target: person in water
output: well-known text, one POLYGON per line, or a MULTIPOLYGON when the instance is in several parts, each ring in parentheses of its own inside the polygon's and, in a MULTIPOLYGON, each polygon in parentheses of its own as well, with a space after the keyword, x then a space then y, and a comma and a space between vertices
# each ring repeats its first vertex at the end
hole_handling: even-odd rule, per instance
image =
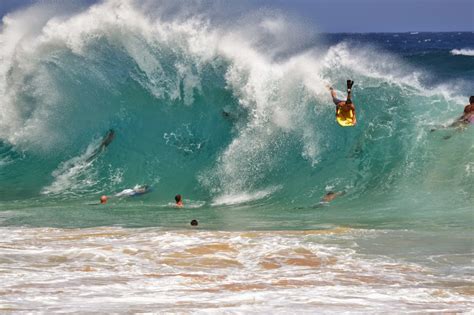
POLYGON ((321 200, 322 203, 328 203, 332 201, 339 196, 341 196, 345 194, 345 192, 337 192, 329 191, 329 192, 325 194, 321 200))
MULTIPOLYGON (((309 207, 312 208, 321 208, 326 206, 332 201, 338 197, 341 196, 345 195, 345 191, 339 191, 335 192, 333 191, 329 191, 322 197, 318 203, 311 206, 309 207)), ((305 209, 308 207, 299 207, 295 209, 305 209)))
POLYGON ((100 204, 106 204, 108 199, 109 198, 105 195, 104 195, 100 197, 100 204))
POLYGON ((103 138, 98 148, 94 150, 90 156, 88 157, 86 161, 89 162, 93 160, 95 158, 102 152, 103 152, 108 145, 114 140, 115 136, 115 132, 113 129, 109 129, 103 138))
MULTIPOLYGON (((352 86, 353 86, 354 81, 348 80, 347 81, 347 97, 345 101, 338 99, 335 91, 332 86, 328 86, 328 87, 330 91, 332 98, 333 101, 336 106, 336 110, 341 113, 340 114, 340 115, 345 117, 349 117, 351 116, 350 112, 356 113, 355 112, 355 107, 351 99, 352 86)), ((356 122, 356 118, 354 114, 354 125, 356 122)))
POLYGON ((176 205, 176 207, 180 207, 180 208, 184 206, 182 199, 182 196, 179 194, 178 193, 175 197, 176 205))
POLYGON ((469 101, 470 104, 466 105, 464 108, 463 114, 452 124, 464 124, 462 125, 474 124, 474 96, 470 96, 469 101))
POLYGON ((147 193, 151 191, 151 187, 150 189, 149 185, 143 185, 141 186, 137 185, 132 189, 125 189, 115 195, 117 197, 130 196, 136 196, 141 195, 147 193))
POLYGON ((196 219, 192 219, 194 220, 191 220, 190 225, 193 226, 198 226, 198 221, 196 219))
MULTIPOLYGON (((463 114, 457 119, 454 122, 447 126, 442 126, 439 128, 435 128, 431 129, 431 133, 439 129, 453 128, 456 128, 461 129, 466 126, 470 124, 474 124, 474 96, 470 96, 469 101, 470 104, 464 106, 463 114)), ((453 135, 449 135, 449 136, 444 137, 444 139, 449 139, 453 135)))

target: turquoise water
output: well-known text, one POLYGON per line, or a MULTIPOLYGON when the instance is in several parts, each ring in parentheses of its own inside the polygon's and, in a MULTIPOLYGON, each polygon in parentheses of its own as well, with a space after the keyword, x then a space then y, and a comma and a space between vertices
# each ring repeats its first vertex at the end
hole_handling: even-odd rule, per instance
MULTIPOLYGON (((367 50, 372 56, 345 56, 351 47, 344 42, 331 46, 324 52, 305 53, 280 62, 269 60, 231 60, 239 56, 216 55, 206 59, 185 50, 187 43, 161 43, 159 37, 150 43, 136 35, 132 39, 146 48, 138 57, 127 51, 128 40, 106 32, 97 39, 85 40, 81 52, 75 54, 65 47, 42 43, 40 54, 34 51, 36 60, 27 73, 13 63, 5 77, 10 89, 5 100, 2 134, 1 198, 4 207, 34 208, 22 224, 68 226, 74 221, 79 226, 118 224, 127 226, 126 209, 143 209, 142 226, 173 224, 163 219, 176 193, 181 193, 189 205, 205 218, 222 206, 238 220, 249 215, 252 228, 259 227, 259 217, 274 219, 273 226, 281 227, 281 217, 293 228, 302 229, 314 214, 325 223, 362 224, 375 227, 380 224, 402 228, 407 225, 448 224, 471 227, 472 183, 472 127, 462 131, 446 130, 431 133, 430 129, 450 122, 458 116, 467 98, 442 85, 425 86, 416 79, 424 68, 412 68, 392 54, 367 50), (357 83, 354 94, 359 122, 355 128, 342 128, 334 123, 334 110, 324 86, 324 82, 331 82, 342 91, 348 73, 357 83), (130 199, 111 198, 109 211, 122 210, 107 219, 95 216, 104 210, 89 206, 102 194, 111 195, 139 184, 148 184, 154 189, 150 194, 130 199), (310 210, 328 190, 347 192, 327 208, 310 210), (111 127, 117 132, 114 140, 96 159, 88 159, 100 143, 102 136, 111 127), (300 67, 310 62, 314 63, 316 77, 310 79, 300 67), (357 65, 372 57, 381 59, 372 69, 357 65), (159 214, 159 218, 150 221, 149 208, 159 214), (62 222, 62 216, 78 218, 62 222), (62 215, 58 216, 55 209, 61 209, 62 215)), ((461 83, 470 71, 459 73, 461 83)), ((18 225, 13 218, 4 224, 18 225)), ((446 54, 447 59, 460 57, 446 54)))
MULTIPOLYGON (((0 38, 6 47, 1 51, 0 166, 0 225, 3 236, 20 231, 43 234, 53 227, 63 238, 77 230, 129 229, 141 235, 143 228, 153 228, 156 234, 188 230, 190 219, 198 219, 200 231, 209 231, 217 241, 221 232, 238 233, 245 231, 324 231, 342 227, 359 231, 313 242, 355 251, 354 259, 417 264, 444 278, 456 278, 448 284, 431 285, 448 290, 472 286, 474 159, 473 127, 431 131, 458 118, 472 91, 473 57, 473 33, 365 34, 310 34, 294 39, 286 32, 303 27, 280 14, 264 12, 227 26, 202 16, 182 20, 179 15, 164 16, 162 11, 146 14, 126 0, 121 6, 112 1, 64 17, 35 8, 16 13, 4 20, 0 38), (353 100, 357 108, 358 125, 352 128, 340 128, 334 120, 334 108, 325 85, 331 83, 342 99, 347 78, 355 81, 353 100), (152 192, 138 197, 121 198, 113 196, 125 189, 144 184, 152 186, 152 192), (108 129, 115 130, 115 140, 98 155, 91 158, 108 129), (321 197, 329 191, 346 192, 329 204, 320 204, 321 197), (178 192, 184 196, 184 209, 173 208, 173 198, 178 192), (97 205, 100 195, 111 196, 107 205, 97 205), (29 20, 32 15, 38 18, 38 25, 29 20), (104 13, 114 11, 116 18, 104 13)), ((279 238, 274 241, 286 250, 292 246, 279 238)), ((465 298, 463 291, 453 299, 459 302, 465 298)), ((304 247, 307 238, 295 236, 304 247)), ((263 236, 254 242, 266 242, 263 236)), ((13 259, 6 269, 16 265, 13 259)), ((228 246, 238 246, 230 239, 228 246)), ((463 311, 468 303, 455 310, 463 311)))

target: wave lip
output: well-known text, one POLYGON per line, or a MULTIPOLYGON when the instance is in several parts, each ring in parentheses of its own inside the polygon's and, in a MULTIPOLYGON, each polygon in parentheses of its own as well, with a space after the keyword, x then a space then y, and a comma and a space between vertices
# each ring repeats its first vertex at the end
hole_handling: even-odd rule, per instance
POLYGON ((465 48, 461 49, 452 49, 450 52, 451 54, 455 56, 457 55, 470 56, 474 56, 474 49, 470 49, 465 48))

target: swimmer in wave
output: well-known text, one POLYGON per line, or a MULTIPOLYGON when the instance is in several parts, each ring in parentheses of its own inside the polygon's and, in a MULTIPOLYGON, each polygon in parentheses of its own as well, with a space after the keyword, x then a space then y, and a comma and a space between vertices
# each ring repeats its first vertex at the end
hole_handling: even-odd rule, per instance
POLYGON ((93 151, 91 155, 87 158, 86 162, 90 162, 96 158, 99 154, 103 152, 108 145, 114 140, 115 136, 115 132, 113 129, 109 129, 103 138, 98 148, 93 151))
MULTIPOLYGON (((469 100, 469 104, 464 106, 463 114, 457 119, 454 122, 447 126, 442 126, 438 128, 431 129, 430 131, 433 132, 440 129, 454 128, 455 129, 461 130, 468 126, 469 125, 474 124, 474 96, 470 96, 469 100)), ((449 139, 453 135, 448 136, 444 137, 444 139, 449 139)))
POLYGON ((179 208, 185 207, 184 206, 182 199, 182 196, 179 194, 178 193, 175 197, 175 206, 179 208))
POLYGON ((136 185, 134 188, 130 189, 125 189, 122 191, 114 195, 117 197, 130 197, 142 195, 147 193, 151 191, 151 188, 148 186, 150 185, 136 185))

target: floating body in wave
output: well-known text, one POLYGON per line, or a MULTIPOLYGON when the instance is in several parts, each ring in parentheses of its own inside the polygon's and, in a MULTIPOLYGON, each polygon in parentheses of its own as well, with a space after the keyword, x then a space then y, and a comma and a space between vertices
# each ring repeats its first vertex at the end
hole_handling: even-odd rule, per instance
POLYGON ((147 186, 149 185, 145 185, 141 186, 137 185, 134 188, 130 189, 125 189, 122 191, 114 195, 117 197, 130 197, 142 195, 147 193, 151 192, 151 187, 147 186))
POLYGON ((339 196, 341 196, 345 194, 345 192, 343 191, 335 192, 331 191, 327 193, 326 193, 321 200, 321 202, 328 203, 332 201, 339 196))
MULTIPOLYGON (((454 128, 459 130, 463 129, 469 125, 474 123, 474 96, 471 96, 469 100, 470 104, 466 105, 464 108, 463 114, 455 121, 449 125, 431 129, 431 133, 439 129, 454 128)), ((449 139, 453 135, 448 136, 444 137, 444 139, 449 139)))
POLYGON ((322 207, 327 205, 332 201, 338 197, 341 196, 345 195, 345 191, 341 191, 333 192, 335 191, 330 191, 323 196, 318 204, 312 206, 311 208, 317 208, 322 207))

